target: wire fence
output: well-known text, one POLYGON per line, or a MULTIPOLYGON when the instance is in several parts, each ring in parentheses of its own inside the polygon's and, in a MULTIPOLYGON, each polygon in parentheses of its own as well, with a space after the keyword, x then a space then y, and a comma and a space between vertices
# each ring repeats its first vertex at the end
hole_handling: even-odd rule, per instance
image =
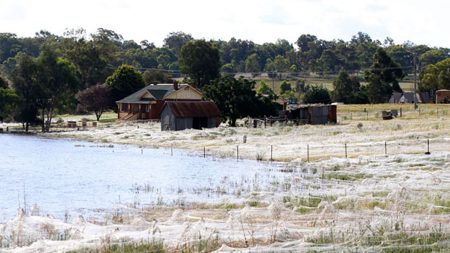
MULTIPOLYGON (((218 147, 211 147, 205 146, 201 149, 195 150, 195 155, 200 156, 204 158, 215 157, 233 159, 239 160, 246 159, 261 161, 278 161, 282 162, 293 161, 303 161, 307 162, 335 158, 353 158, 363 156, 388 156, 412 154, 415 155, 429 155, 434 152, 450 152, 450 137, 439 139, 430 139, 426 138, 396 141, 381 141, 361 143, 351 143, 347 142, 325 145, 321 145, 306 143, 299 144, 271 145, 254 147, 255 145, 243 143, 241 144, 218 147)), ((178 150, 177 145, 170 145, 170 156, 178 155, 174 150, 178 150)))
MULTIPOLYGON (((387 110, 395 112, 397 118, 437 118, 449 115, 450 105, 448 109, 439 108, 433 109, 426 109, 420 108, 416 110, 400 107, 396 108, 393 106, 391 110, 387 110)), ((351 110, 345 111, 339 110, 337 114, 338 119, 338 123, 345 121, 352 120, 367 120, 382 119, 382 110, 370 109, 363 108, 365 109, 358 111, 354 111, 356 110, 350 111, 351 110)))

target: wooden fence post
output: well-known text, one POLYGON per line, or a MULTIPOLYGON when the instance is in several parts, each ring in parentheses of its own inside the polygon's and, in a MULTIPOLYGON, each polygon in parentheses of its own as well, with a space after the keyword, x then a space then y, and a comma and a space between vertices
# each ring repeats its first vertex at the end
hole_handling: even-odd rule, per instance
POLYGON ((203 151, 204 154, 204 158, 206 158, 206 148, 205 145, 203 150, 204 152, 203 151))
POLYGON ((347 158, 347 143, 345 143, 345 158, 347 158))
POLYGON ((424 154, 428 155, 432 154, 430 152, 430 141, 431 140, 427 139, 427 152, 424 154))
POLYGON ((385 155, 387 155, 387 143, 385 140, 384 147, 385 151, 385 155))
POLYGON ((309 144, 307 144, 307 162, 309 162, 310 161, 309 156, 309 144))
POLYGON ((270 149, 270 161, 273 161, 273 147, 271 144, 270 149))

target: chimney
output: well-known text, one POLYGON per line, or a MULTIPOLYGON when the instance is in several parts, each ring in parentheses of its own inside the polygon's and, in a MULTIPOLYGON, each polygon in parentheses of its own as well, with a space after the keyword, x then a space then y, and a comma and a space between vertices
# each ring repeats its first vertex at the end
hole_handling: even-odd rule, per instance
POLYGON ((179 81, 174 80, 173 82, 173 86, 174 90, 178 90, 179 89, 178 82, 179 81))

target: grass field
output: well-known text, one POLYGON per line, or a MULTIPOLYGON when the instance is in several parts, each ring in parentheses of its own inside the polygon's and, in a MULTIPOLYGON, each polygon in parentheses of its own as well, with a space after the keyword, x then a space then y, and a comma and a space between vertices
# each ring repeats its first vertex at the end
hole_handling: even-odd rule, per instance
MULTIPOLYGON (((330 91, 334 90, 333 85, 333 79, 315 78, 314 78, 308 77, 310 78, 300 79, 290 79, 286 80, 286 81, 290 83, 293 89, 295 89, 297 81, 304 81, 305 85, 318 86, 322 86, 326 88, 330 91)), ((274 90, 276 94, 280 95, 280 87, 281 83, 285 80, 266 79, 257 79, 256 82, 256 87, 260 87, 258 86, 262 83, 260 82, 265 82, 268 86, 274 90)), ((413 91, 414 87, 414 83, 413 82, 408 80, 409 81, 403 81, 399 83, 401 88, 405 91, 413 91)), ((362 86, 367 84, 365 82, 361 82, 362 86)))

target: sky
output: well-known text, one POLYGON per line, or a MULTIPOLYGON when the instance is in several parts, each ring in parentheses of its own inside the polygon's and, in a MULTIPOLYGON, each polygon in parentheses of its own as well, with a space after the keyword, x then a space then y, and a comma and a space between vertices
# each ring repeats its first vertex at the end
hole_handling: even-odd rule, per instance
POLYGON ((288 0, 158 0, 23 0, 0 0, 0 32, 14 33, 21 37, 32 36, 41 29, 61 36, 66 29, 84 28, 89 33, 93 33, 99 28, 111 29, 120 34, 126 39, 136 41, 147 40, 161 46, 165 37, 171 32, 182 31, 190 34, 197 39, 217 39, 228 40, 232 38, 252 40, 257 43, 274 42, 278 39, 286 39, 293 44, 301 34, 312 34, 321 39, 331 40, 336 39, 348 40, 360 31, 367 33, 373 38, 382 41, 387 37, 393 38, 395 43, 402 43, 406 41, 437 47, 450 47, 450 0, 288 0))

